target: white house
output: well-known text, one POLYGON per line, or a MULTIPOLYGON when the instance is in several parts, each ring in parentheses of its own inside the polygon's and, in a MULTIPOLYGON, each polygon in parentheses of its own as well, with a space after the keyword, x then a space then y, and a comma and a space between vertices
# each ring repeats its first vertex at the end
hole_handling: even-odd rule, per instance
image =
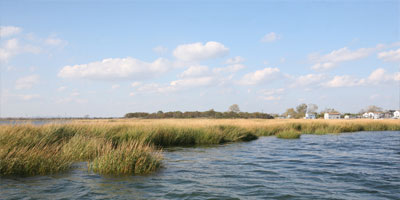
POLYGON ((383 118, 384 113, 380 112, 367 112, 363 114, 363 116, 364 118, 377 119, 383 118))
POLYGON ((307 112, 305 115, 304 119, 316 119, 316 118, 315 114, 309 113, 307 112))
POLYGON ((324 115, 324 119, 340 119, 341 118, 340 113, 335 113, 331 112, 333 113, 325 113, 324 115))
POLYGON ((398 119, 400 119, 400 111, 398 110, 394 112, 393 113, 393 118, 398 119))

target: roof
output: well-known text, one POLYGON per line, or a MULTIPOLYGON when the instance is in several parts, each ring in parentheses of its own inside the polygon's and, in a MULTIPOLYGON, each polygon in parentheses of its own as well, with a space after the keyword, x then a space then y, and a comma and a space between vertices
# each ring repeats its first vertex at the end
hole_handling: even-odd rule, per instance
POLYGON ((340 113, 334 112, 330 112, 325 114, 334 115, 340 115, 340 113))

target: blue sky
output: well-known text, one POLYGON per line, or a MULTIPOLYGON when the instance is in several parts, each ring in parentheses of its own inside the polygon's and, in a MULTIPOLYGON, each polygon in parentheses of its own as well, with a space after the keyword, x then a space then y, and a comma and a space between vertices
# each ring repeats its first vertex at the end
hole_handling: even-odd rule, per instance
POLYGON ((0 1, 0 11, 1 117, 70 116, 80 117, 86 115, 102 117, 111 116, 123 116, 126 112, 187 111, 214 109, 218 111, 226 111, 229 106, 236 103, 242 111, 255 112, 282 113, 288 108, 303 103, 313 103, 318 105, 320 110, 334 108, 342 112, 356 112, 372 104, 388 109, 399 109, 400 18, 400 1, 195 1, 42 1, 0 1))

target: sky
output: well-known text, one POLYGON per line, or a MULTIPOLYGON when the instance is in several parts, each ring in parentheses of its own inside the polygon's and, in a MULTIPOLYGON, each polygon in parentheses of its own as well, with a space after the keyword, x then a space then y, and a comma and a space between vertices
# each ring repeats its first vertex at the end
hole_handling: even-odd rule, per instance
POLYGON ((330 107, 342 112, 358 112, 371 104, 387 109, 399 109, 400 81, 400 1, 205 1, 92 1, 86 0, 56 1, 48 0, 18 1, 0 0, 0 42, 1 88, 0 117, 80 117, 88 115, 92 117, 120 117, 129 112, 186 111, 205 111, 211 109, 225 112, 231 104, 238 104, 241 111, 250 112, 281 113, 302 103, 318 105, 320 111, 330 107))

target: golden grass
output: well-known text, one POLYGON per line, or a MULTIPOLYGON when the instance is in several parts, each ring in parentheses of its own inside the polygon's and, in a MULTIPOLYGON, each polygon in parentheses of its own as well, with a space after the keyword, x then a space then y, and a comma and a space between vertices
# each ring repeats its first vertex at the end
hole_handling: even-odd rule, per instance
POLYGON ((169 146, 186 146, 216 144, 222 143, 254 140, 259 136, 268 136, 275 135, 280 138, 298 138, 303 134, 323 134, 362 131, 375 131, 400 130, 400 120, 371 120, 367 119, 351 120, 332 120, 276 119, 272 120, 258 119, 115 119, 105 120, 75 120, 65 124, 32 125, 28 124, 12 125, 0 125, 0 176, 15 175, 25 176, 49 174, 68 170, 73 162, 82 161, 88 162, 89 169, 102 174, 146 174, 157 170, 161 165, 161 158, 160 149, 169 146))

